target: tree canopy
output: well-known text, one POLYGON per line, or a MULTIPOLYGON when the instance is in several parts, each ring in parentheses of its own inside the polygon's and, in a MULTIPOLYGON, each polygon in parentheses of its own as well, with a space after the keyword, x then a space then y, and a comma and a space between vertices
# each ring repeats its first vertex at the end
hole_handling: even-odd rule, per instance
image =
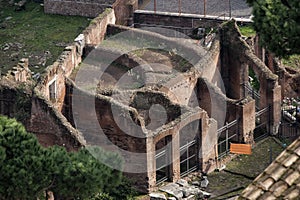
POLYGON ((4 117, 0 117, 0 150, 1 154, 0 173, 0 199, 31 199, 35 196, 40 195, 45 187, 50 184, 51 180, 46 176, 44 175, 47 165, 47 159, 44 155, 44 150, 38 143, 36 138, 26 132, 25 128, 19 123, 12 119, 8 119, 4 117))
POLYGON ((246 0, 253 8, 253 14, 254 28, 258 33, 260 37, 261 44, 276 55, 280 57, 288 56, 294 54, 300 54, 300 1, 298 0, 246 0))
MULTIPOLYGON (((91 199, 95 196, 100 195, 102 199, 108 199, 105 194, 115 193, 122 180, 121 172, 118 172, 101 163, 84 148, 81 149, 77 152, 68 152, 62 147, 54 146, 50 148, 45 148, 40 145, 34 135, 26 132, 24 126, 15 120, 0 116, 0 200, 31 200, 43 197, 46 191, 52 191, 57 199, 91 199)), ((115 154, 105 152, 101 149, 97 147, 92 147, 94 151, 110 159, 117 159, 121 163, 119 156, 115 154)))

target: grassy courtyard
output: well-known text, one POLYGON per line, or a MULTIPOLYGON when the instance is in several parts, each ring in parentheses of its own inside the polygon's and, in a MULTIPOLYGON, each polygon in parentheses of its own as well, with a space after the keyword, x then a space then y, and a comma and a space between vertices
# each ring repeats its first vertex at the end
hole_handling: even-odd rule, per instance
POLYGON ((9 5, 8 0, 0 0, 0 68, 2 76, 10 69, 22 58, 29 58, 30 69, 35 72, 40 72, 48 65, 54 62, 58 57, 64 48, 66 46, 71 43, 75 38, 89 23, 88 18, 80 17, 55 15, 45 14, 43 11, 43 6, 37 3, 30 1, 26 4, 25 10, 15 11, 15 6, 9 5))

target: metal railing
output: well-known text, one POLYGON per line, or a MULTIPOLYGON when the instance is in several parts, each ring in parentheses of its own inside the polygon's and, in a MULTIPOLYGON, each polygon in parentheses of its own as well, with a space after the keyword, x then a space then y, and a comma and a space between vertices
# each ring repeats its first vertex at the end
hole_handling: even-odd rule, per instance
POLYGON ((255 90, 251 87, 250 83, 245 83, 244 85, 243 83, 244 89, 244 97, 251 96, 255 101, 255 106, 256 110, 259 110, 260 108, 260 94, 255 90))
POLYGON ((180 159, 180 175, 183 176, 184 176, 188 174, 197 170, 198 169, 197 146, 197 140, 194 140, 180 147, 180 152, 181 158, 183 157, 184 159, 180 159), (191 154, 190 153, 190 148, 195 148, 195 152, 191 154), (193 162, 189 162, 193 160, 195 161, 193 162))
POLYGON ((267 107, 263 109, 256 112, 255 116, 255 120, 256 126, 254 130, 254 141, 256 142, 261 140, 269 136, 270 126, 270 106, 267 106, 267 107))
POLYGON ((217 132, 219 137, 218 146, 218 159, 219 159, 229 154, 230 150, 230 143, 236 141, 238 141, 239 135, 238 119, 235 120, 229 123, 226 123, 226 125, 220 128, 219 128, 217 132))
POLYGON ((168 168, 167 161, 167 154, 166 150, 162 150, 162 151, 158 153, 155 155, 156 163, 156 184, 159 184, 167 180, 168 180, 168 171, 167 166, 168 168), (159 162, 160 159, 162 159, 162 162, 159 162))

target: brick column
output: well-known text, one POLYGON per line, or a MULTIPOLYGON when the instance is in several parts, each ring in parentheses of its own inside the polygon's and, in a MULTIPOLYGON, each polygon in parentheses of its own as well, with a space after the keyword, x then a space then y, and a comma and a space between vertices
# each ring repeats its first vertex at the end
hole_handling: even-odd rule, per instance
POLYGON ((210 119, 204 118, 202 120, 202 136, 200 146, 199 156, 200 168, 202 168, 202 171, 207 173, 213 171, 215 167, 215 161, 216 153, 215 149, 217 145, 218 141, 217 128, 217 121, 211 118, 210 119))
POLYGON ((173 129, 172 132, 173 132, 172 137, 172 157, 171 155, 172 161, 171 174, 170 174, 173 182, 175 182, 180 179, 180 137, 179 130, 175 129, 173 129))
POLYGON ((254 142, 253 133, 254 130, 256 125, 255 124, 255 100, 249 97, 248 97, 242 101, 241 100, 237 106, 238 107, 239 125, 239 140, 240 142, 244 142, 250 144, 251 144, 254 142))
POLYGON ((152 137, 148 137, 146 140, 146 144, 147 160, 147 175, 148 179, 149 189, 150 193, 153 189, 154 190, 156 183, 156 168, 155 163, 156 165, 155 158, 155 145, 152 137))
POLYGON ((270 128, 269 132, 274 135, 275 135, 278 133, 280 121, 281 119, 281 98, 282 100, 281 93, 281 86, 277 83, 269 82, 268 87, 267 100, 270 106, 270 128))

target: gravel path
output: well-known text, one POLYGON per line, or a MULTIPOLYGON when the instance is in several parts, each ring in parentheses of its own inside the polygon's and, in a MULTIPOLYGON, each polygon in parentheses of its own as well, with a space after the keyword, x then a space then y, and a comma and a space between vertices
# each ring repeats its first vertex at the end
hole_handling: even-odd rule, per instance
MULTIPOLYGON (((206 14, 209 15, 219 16, 224 14, 229 17, 229 2, 231 2, 231 11, 232 17, 243 17, 247 18, 250 17, 252 9, 247 5, 246 0, 206 0, 206 14)), ((204 4, 204 0, 181 0, 182 7, 181 9, 182 13, 203 14, 204 14, 204 8, 203 10, 204 4)), ((178 1, 180 0, 156 0, 157 2, 157 11, 170 12, 178 12, 179 8, 178 7, 178 1)), ((153 10, 154 6, 154 0, 152 0, 145 6, 144 10, 153 10)))

